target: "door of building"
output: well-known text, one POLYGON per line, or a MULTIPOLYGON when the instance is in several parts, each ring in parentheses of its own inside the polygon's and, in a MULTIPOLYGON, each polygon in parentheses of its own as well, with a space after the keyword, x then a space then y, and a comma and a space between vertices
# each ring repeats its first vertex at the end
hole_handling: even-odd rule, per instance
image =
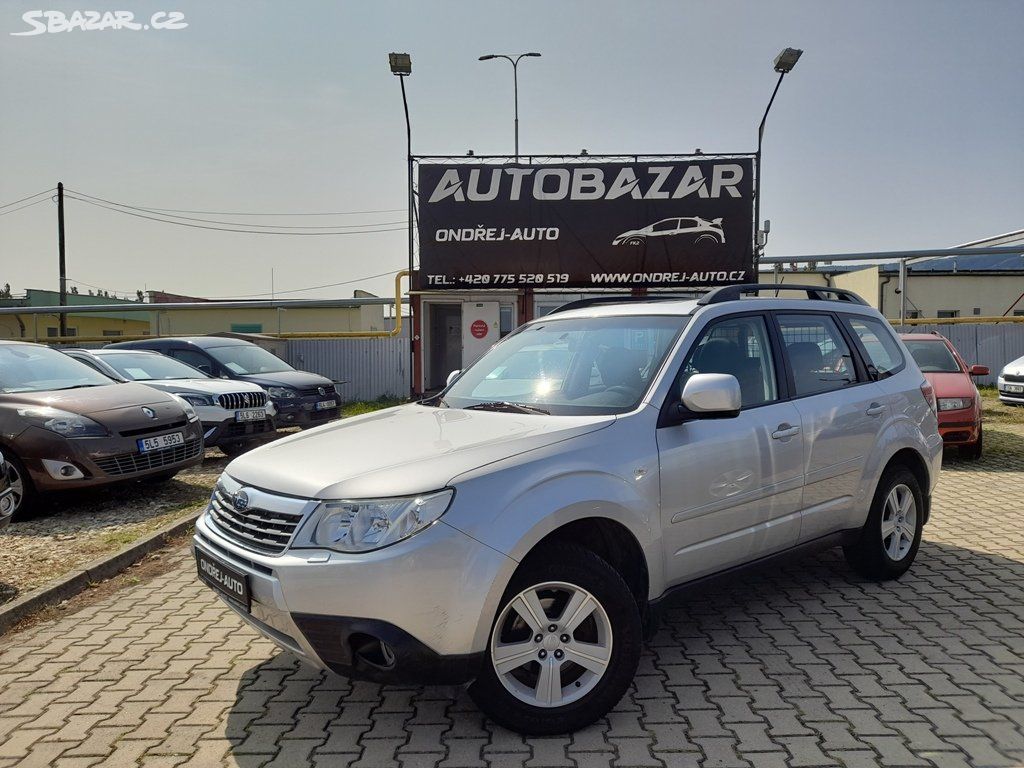
POLYGON ((462 303, 430 303, 429 307, 430 321, 430 361, 428 389, 435 390, 444 387, 448 376, 451 372, 462 368, 463 353, 462 324, 462 303))
POLYGON ((462 367, 468 367, 482 356, 500 338, 500 312, 499 301, 490 302, 466 302, 462 304, 462 367))

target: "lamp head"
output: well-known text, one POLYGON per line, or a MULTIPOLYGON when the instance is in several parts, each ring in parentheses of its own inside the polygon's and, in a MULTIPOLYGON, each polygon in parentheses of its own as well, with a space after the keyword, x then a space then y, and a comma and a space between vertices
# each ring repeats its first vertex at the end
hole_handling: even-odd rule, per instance
POLYGON ((774 61, 774 71, 784 74, 792 71, 804 51, 797 49, 787 47, 780 52, 774 61))
POLYGON ((399 76, 406 76, 411 74, 411 56, 407 53, 395 53, 393 52, 389 54, 389 63, 392 74, 399 76))
POLYGON ((490 60, 496 58, 496 55, 492 54, 486 54, 488 55, 483 55, 479 57, 479 60, 482 61, 490 60))

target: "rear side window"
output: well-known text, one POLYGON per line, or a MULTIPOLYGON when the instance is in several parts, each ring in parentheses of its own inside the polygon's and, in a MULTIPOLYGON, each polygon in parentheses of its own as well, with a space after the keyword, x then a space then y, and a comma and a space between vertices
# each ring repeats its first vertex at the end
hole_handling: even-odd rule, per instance
POLYGON ((170 352, 171 356, 209 375, 213 375, 213 367, 207 357, 200 353, 191 350, 175 349, 170 352))
POLYGON ((904 364, 904 358, 896 341, 887 323, 875 319, 848 315, 843 317, 848 326, 860 341, 867 358, 867 362, 875 368, 879 378, 884 378, 900 370, 904 364))
POLYGON ((785 354, 794 377, 795 395, 801 396, 841 389, 856 383, 857 378, 850 350, 834 320, 828 315, 781 314, 777 316, 783 340, 785 354))

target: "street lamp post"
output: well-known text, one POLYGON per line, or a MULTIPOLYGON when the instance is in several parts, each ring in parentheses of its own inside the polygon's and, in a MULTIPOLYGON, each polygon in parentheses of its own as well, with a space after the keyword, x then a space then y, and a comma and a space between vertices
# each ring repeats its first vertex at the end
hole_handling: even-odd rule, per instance
POLYGON ((529 52, 520 54, 514 57, 503 54, 489 54, 478 57, 480 61, 484 61, 499 58, 505 59, 511 63, 513 67, 514 87, 514 123, 515 145, 515 158, 517 162, 519 158, 519 129, 518 106, 518 93, 517 70, 520 59, 527 57, 540 57, 542 54, 535 52, 529 52))
MULTIPOLYGON (((400 81, 407 135, 407 190, 408 214, 408 269, 411 282, 414 268, 414 233, 413 229, 414 221, 413 162, 411 143, 411 126, 404 79, 411 74, 411 58, 408 53, 389 53, 389 63, 392 74, 398 77, 400 81)), ((415 390, 414 365, 414 340, 410 331, 410 356, 409 360, 410 380, 410 397, 414 396, 415 390)), ((396 311, 401 312, 400 302, 396 311)), ((410 300, 410 312, 413 307, 410 300)))
POLYGON ((755 157, 755 175, 756 179, 755 200, 755 255, 759 258, 764 246, 761 240, 760 200, 761 178, 761 163, 763 136, 767 117, 783 79, 794 67, 802 54, 803 50, 786 47, 774 60, 774 68, 779 76, 759 126, 757 149, 755 157))

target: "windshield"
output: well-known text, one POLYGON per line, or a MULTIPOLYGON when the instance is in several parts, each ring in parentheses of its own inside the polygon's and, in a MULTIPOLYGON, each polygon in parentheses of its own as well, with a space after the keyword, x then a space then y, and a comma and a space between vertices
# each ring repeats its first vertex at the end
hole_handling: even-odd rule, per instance
POLYGON ((905 340, 904 342, 922 372, 961 372, 960 366, 953 354, 945 343, 941 341, 921 340, 905 340))
POLYGON ((112 380, 88 366, 56 350, 47 347, 24 344, 1 344, 0 349, 0 392, 5 393, 37 392, 84 387, 111 385, 112 380))
POLYGON ((260 347, 248 344, 207 348, 207 352, 233 373, 242 375, 271 373, 295 370, 276 356, 260 347))
POLYGON ((139 381, 178 379, 190 379, 209 378, 207 375, 179 361, 159 354, 140 352, 119 352, 99 354, 100 359, 112 367, 126 379, 139 381))
POLYGON ((497 411, 502 404, 524 404, 556 415, 624 413, 637 406, 676 338, 689 320, 688 316, 630 316, 547 320, 526 326, 494 347, 460 376, 444 394, 442 403, 455 408, 492 407, 497 411))

